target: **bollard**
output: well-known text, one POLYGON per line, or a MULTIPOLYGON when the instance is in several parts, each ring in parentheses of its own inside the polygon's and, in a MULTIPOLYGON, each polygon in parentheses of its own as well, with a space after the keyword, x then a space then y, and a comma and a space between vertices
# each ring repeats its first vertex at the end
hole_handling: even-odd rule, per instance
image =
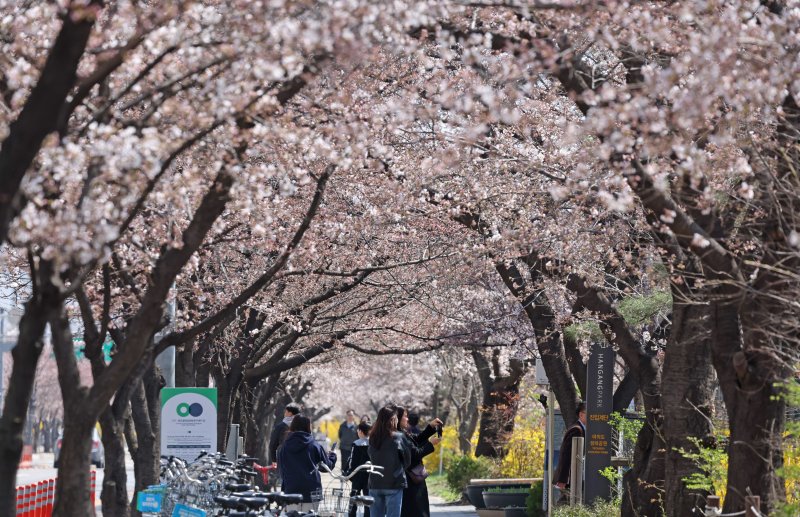
POLYGON ((55 492, 55 484, 57 480, 53 479, 48 480, 47 493, 47 500, 45 508, 45 517, 51 517, 53 509, 54 498, 55 492))
POLYGON ((24 485, 22 492, 22 511, 21 516, 28 517, 28 512, 29 508, 28 506, 30 491, 30 485, 24 485))
POLYGON ((745 517, 761 517, 760 508, 760 496, 745 496, 745 517))
POLYGON ((713 495, 708 495, 706 499, 706 503, 705 514, 706 517, 716 517, 721 514, 720 497, 713 495))
POLYGON ((32 517, 33 498, 35 494, 35 485, 31 484, 26 485, 25 492, 25 496, 23 506, 23 515, 26 517, 32 517))
POLYGON ((36 487, 34 502, 33 517, 42 517, 43 487, 43 481, 38 481, 36 487))
POLYGON ((95 495, 96 487, 96 471, 92 469, 90 477, 91 480, 90 483, 90 497, 92 506, 94 509, 95 504, 95 500, 96 494, 95 495))
POLYGON ((22 487, 16 487, 16 508, 15 515, 19 516, 22 515, 22 491, 23 491, 22 487))

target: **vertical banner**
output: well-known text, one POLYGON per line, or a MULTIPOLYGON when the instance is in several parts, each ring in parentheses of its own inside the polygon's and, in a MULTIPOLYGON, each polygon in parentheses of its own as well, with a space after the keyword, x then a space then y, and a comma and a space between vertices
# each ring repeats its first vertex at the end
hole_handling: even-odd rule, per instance
POLYGON ((593 343, 588 363, 587 386, 587 419, 584 500, 586 504, 591 504, 598 498, 610 501, 611 495, 611 488, 609 480, 601 476, 600 471, 611 465, 612 430, 609 424, 609 418, 613 408, 613 378, 615 363, 615 351, 607 344, 593 343))
POLYGON ((162 388, 161 393, 161 454, 165 456, 174 456, 190 462, 195 460, 201 451, 216 452, 217 440, 217 388, 162 388))

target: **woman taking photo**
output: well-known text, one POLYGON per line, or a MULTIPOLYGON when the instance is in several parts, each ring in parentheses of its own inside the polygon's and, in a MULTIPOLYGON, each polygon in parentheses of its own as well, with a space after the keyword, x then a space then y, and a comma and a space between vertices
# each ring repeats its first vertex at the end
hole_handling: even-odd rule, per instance
POLYGON ((369 441, 368 452, 371 462, 382 467, 382 476, 370 475, 369 480, 369 495, 373 497, 374 501, 371 507, 371 517, 400 517, 403 498, 403 490, 407 484, 405 471, 410 466, 411 458, 410 452, 405 444, 404 435, 398 431, 398 419, 395 410, 389 407, 384 407, 379 411, 375 422, 369 434, 369 441))
POLYGON ((326 453, 322 445, 316 442, 311 433, 311 423, 309 418, 302 415, 296 415, 289 426, 289 434, 277 453, 279 469, 282 481, 282 490, 286 493, 303 495, 303 504, 298 508, 291 508, 304 511, 315 510, 318 502, 312 499, 312 493, 321 494, 322 485, 318 467, 319 462, 323 462, 332 469, 335 465, 337 457, 334 452, 326 453))
POLYGON ((411 463, 408 469, 408 483, 403 492, 403 498, 401 516, 406 517, 429 517, 430 513, 428 492, 426 482, 423 476, 416 474, 425 471, 422 462, 423 458, 434 451, 434 447, 441 440, 436 436, 438 428, 442 427, 442 422, 437 417, 432 421, 418 434, 414 434, 409 431, 410 427, 408 423, 408 413, 403 407, 397 406, 396 411, 400 429, 403 433, 406 446, 411 452, 411 463))

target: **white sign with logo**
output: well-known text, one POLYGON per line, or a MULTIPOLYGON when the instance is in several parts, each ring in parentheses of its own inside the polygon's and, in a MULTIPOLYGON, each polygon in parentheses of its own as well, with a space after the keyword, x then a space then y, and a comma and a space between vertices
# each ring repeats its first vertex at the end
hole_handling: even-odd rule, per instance
POLYGON ((194 461, 202 451, 215 452, 217 445, 217 388, 162 388, 161 393, 161 454, 165 456, 174 456, 190 462, 194 461))

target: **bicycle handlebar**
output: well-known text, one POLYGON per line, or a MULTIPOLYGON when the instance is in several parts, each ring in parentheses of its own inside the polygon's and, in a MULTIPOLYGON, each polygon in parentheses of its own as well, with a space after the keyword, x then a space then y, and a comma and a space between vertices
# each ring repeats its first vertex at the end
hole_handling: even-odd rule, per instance
POLYGON ((370 462, 367 462, 357 467, 346 476, 342 475, 335 475, 328 465, 323 462, 318 463, 323 469, 329 473, 335 478, 341 480, 349 481, 356 473, 363 470, 367 470, 371 475, 374 474, 383 477, 382 471, 384 467, 379 465, 375 465, 370 462))

